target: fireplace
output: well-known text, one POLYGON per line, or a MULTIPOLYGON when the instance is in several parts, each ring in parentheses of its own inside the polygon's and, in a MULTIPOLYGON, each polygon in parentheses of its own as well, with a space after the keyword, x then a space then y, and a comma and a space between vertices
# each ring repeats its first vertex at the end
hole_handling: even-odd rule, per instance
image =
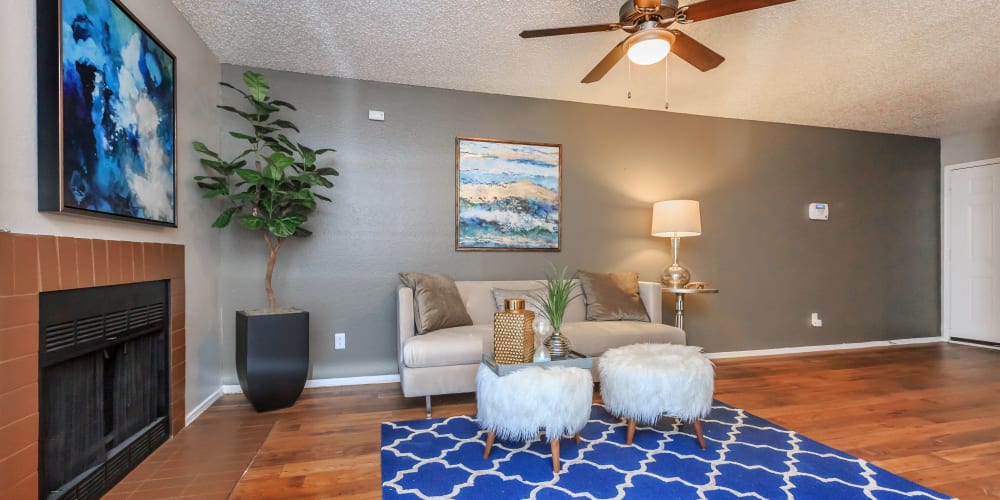
POLYGON ((43 293, 39 295, 39 363, 40 367, 39 400, 40 405, 39 452, 40 497, 52 499, 72 498, 76 499, 99 498, 137 466, 169 436, 168 406, 169 394, 168 340, 167 336, 169 291, 166 280, 123 285, 87 288, 43 293))
MULTIPOLYGON (((39 387, 42 382, 42 366, 47 356, 39 335, 40 293, 156 281, 167 288, 169 300, 165 313, 169 318, 163 339, 167 352, 168 402, 163 416, 168 434, 175 434, 185 426, 185 308, 184 247, 180 245, 102 240, 0 232, 0 498, 45 498, 48 494, 41 485, 40 438, 43 417, 40 413, 39 387)), ((142 347, 132 345, 129 352, 142 347)))

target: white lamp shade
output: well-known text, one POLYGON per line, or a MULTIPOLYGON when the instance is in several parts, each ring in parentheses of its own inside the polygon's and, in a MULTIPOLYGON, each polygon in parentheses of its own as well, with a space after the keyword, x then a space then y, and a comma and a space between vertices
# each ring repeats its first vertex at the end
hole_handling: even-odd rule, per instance
POLYGON ((699 201, 689 200, 670 200, 655 203, 653 207, 652 228, 650 235, 660 237, 680 237, 697 236, 701 234, 700 206, 699 201))

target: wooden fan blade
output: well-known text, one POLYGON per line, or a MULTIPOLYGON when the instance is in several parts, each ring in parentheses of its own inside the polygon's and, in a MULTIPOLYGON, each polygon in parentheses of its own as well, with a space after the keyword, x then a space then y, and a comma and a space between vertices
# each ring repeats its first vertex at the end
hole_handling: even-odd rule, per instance
POLYGON ((705 0, 700 2, 688 5, 685 13, 686 19, 690 22, 699 21, 757 9, 790 2, 795 0, 705 0))
POLYGON ((625 40, 622 40, 585 76, 581 83, 592 83, 600 80, 625 56, 626 52, 624 48, 625 40))
POLYGON ((675 37, 675 41, 671 48, 671 52, 703 72, 713 69, 721 64, 725 58, 689 36, 679 31, 671 30, 675 37))
POLYGON ((618 23, 601 24, 548 29, 532 30, 528 30, 520 32, 520 37, 525 38, 531 38, 584 33, 614 31, 621 29, 622 25, 618 23))

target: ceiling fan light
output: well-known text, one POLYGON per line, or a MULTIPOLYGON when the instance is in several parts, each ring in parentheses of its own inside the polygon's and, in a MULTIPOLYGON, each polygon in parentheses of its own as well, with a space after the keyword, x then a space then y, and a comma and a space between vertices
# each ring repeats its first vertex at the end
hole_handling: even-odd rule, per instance
POLYGON ((673 34, 662 30, 651 30, 634 34, 627 42, 627 57, 634 63, 640 65, 648 65, 656 63, 662 60, 669 54, 672 42, 676 39, 673 34))

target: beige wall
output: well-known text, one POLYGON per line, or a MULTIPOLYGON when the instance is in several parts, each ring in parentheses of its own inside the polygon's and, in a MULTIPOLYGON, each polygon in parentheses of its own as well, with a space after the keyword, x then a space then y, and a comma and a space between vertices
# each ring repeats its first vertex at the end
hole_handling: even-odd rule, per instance
POLYGON ((177 170, 179 182, 178 203, 179 228, 175 229, 81 217, 38 213, 37 208, 35 2, 28 0, 8 0, 3 3, 0 25, 0 44, 3 48, 3 70, 0 76, 0 147, 4 157, 0 164, 0 229, 19 233, 60 235, 100 239, 185 244, 187 273, 186 290, 187 353, 186 396, 187 412, 213 394, 220 386, 220 349, 218 305, 218 265, 220 242, 219 234, 209 228, 213 215, 205 212, 191 178, 200 167, 188 146, 195 137, 209 144, 219 144, 219 115, 214 107, 219 98, 220 64, 169 0, 125 0, 125 4, 177 57, 178 89, 177 170))
MULTIPOLYGON (((939 140, 726 119, 322 77, 268 71, 275 94, 299 106, 292 119, 307 131, 301 142, 337 148, 331 157, 342 174, 330 194, 335 202, 323 205, 310 223, 316 235, 284 245, 274 280, 279 302, 309 309, 312 323, 312 379, 396 373, 395 289, 400 271, 448 272, 457 279, 540 279, 548 263, 598 271, 638 271, 643 280, 656 280, 669 259, 668 241, 649 236, 652 202, 687 197, 702 201, 703 235, 682 240, 681 259, 695 278, 721 288, 720 295, 690 298, 686 320, 689 341, 713 352, 939 336, 939 140), (563 251, 556 253, 454 251, 454 141, 458 135, 563 144, 563 251), (828 223, 806 220, 809 202, 828 202, 833 210, 828 223), (347 351, 333 351, 333 333, 347 332, 347 351), (808 326, 809 313, 816 311, 825 319, 823 329, 808 326), (386 111, 386 122, 367 121, 368 109, 386 111)), ((233 311, 265 305, 262 280, 266 253, 258 236, 244 231, 226 231, 223 246, 222 302, 225 381, 233 384, 233 311)), ((225 81, 237 82, 244 68, 222 66, 225 81)))
POLYGON ((941 142, 941 165, 950 165, 1000 157, 1000 127, 996 127, 943 138, 941 142))

